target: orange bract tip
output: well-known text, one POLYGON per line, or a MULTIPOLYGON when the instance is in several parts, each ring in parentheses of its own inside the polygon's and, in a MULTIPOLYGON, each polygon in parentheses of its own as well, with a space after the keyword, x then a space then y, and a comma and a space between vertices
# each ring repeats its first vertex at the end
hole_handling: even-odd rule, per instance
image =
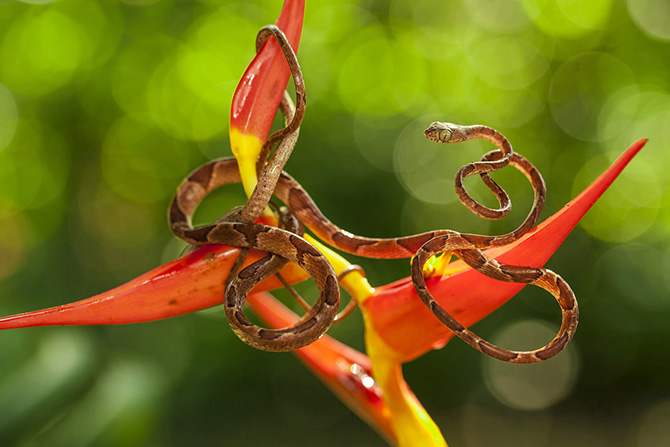
MULTIPOLYGON (((282 52, 274 38, 270 37, 256 55, 246 70, 241 79, 234 94, 231 106, 231 114, 230 129, 237 129, 244 135, 252 135, 262 141, 266 140, 290 76, 290 70, 282 52)), ((302 28, 305 4, 304 0, 286 0, 276 24, 285 34, 294 50, 297 52, 302 28)))

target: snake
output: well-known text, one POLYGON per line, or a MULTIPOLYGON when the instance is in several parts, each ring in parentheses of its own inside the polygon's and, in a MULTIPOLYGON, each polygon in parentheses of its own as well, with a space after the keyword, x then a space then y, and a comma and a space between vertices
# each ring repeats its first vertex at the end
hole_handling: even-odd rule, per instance
MULTIPOLYGON (((500 264, 480 250, 506 245, 517 240, 531 229, 539 217, 546 197, 546 187, 539 171, 525 158, 512 150, 511 144, 499 131, 483 125, 466 126, 448 123, 433 122, 424 133, 427 138, 437 143, 455 143, 476 139, 488 140, 498 148, 484 155, 480 161, 467 164, 456 173, 455 186, 459 198, 474 214, 490 219, 497 219, 509 214, 511 203, 505 192, 488 174, 510 165, 522 172, 529 179, 534 191, 534 200, 529 214, 517 229, 503 235, 493 236, 460 233, 450 230, 438 230, 397 238, 372 238, 355 235, 338 227, 323 214, 303 187, 282 169, 294 144, 298 125, 287 131, 290 125, 267 140, 280 140, 279 147, 264 166, 259 184, 267 177, 259 195, 255 191, 240 213, 233 213, 224 221, 193 228, 190 218, 200 202, 212 191, 222 186, 241 181, 236 160, 232 156, 212 161, 196 169, 180 186, 170 208, 170 226, 175 235, 193 245, 222 244, 268 251, 270 255, 238 272, 231 271, 232 278, 226 290, 225 309, 231 328, 245 342, 259 349, 271 351, 293 350, 311 343, 324 333, 336 317, 339 304, 338 279, 324 255, 295 231, 297 227, 290 225, 280 228, 254 223, 248 216, 259 216, 273 194, 286 204, 285 221, 299 220, 319 238, 337 249, 359 256, 384 259, 412 257, 412 278, 416 292, 431 312, 456 335, 477 350, 491 357, 510 363, 532 363, 549 359, 564 349, 574 336, 579 316, 576 298, 566 281, 551 270, 500 264), (532 351, 513 351, 499 347, 483 339, 462 325, 444 310, 430 294, 423 275, 423 266, 432 256, 446 252, 452 252, 477 271, 497 280, 529 284, 543 288, 553 295, 561 307, 562 323, 557 335, 547 345, 532 351), (319 289, 319 298, 302 319, 291 327, 283 329, 265 329, 252 324, 244 315, 243 304, 247 294, 263 279, 275 273, 288 261, 296 263, 312 277, 319 289), (499 209, 484 207, 472 198, 463 185, 464 178, 478 174, 499 202, 499 209)), ((267 27, 259 36, 274 34, 288 59, 296 57, 280 30, 267 27)), ((281 106, 287 120, 291 122, 292 105, 286 94, 281 106)), ((296 80, 297 59, 288 63, 296 80)), ((300 90, 302 102, 304 108, 304 90, 300 90)))
MULTIPOLYGON (((467 343, 486 355, 511 363, 531 363, 547 359, 561 351, 573 337, 578 321, 578 308, 574 294, 566 282, 550 270, 503 265, 485 255, 480 249, 503 245, 519 238, 536 221, 544 196, 544 184, 538 171, 521 155, 513 152, 509 164, 523 172, 535 185, 535 205, 522 225, 516 230, 502 236, 487 236, 458 233, 450 230, 438 230, 405 237, 383 239, 360 237, 339 228, 324 216, 302 186, 287 173, 281 172, 274 193, 305 226, 321 239, 344 251, 365 257, 390 258, 414 257, 412 265, 412 277, 419 297, 441 322, 467 343), (547 290, 554 295, 562 309, 562 324, 558 335, 546 346, 534 351, 510 351, 491 344, 462 326, 438 305, 427 289, 423 275, 423 265, 431 256, 444 251, 452 251, 469 265, 484 274, 499 280, 532 284, 547 290)), ((199 203, 212 191, 222 186, 241 181, 236 159, 229 157, 212 161, 195 170, 180 187, 172 203, 170 217, 172 230, 185 241, 199 245, 220 243, 243 247, 256 248, 274 253, 300 265, 311 275, 320 288, 320 301, 314 305, 337 307, 337 299, 324 297, 325 292, 337 293, 337 281, 327 268, 328 264, 319 252, 303 239, 288 231, 258 224, 225 222, 190 229, 190 217, 199 203)), ((282 337, 308 340, 304 325, 285 330, 282 337)), ((483 161, 489 161, 497 157, 495 151, 484 156, 483 161)), ((293 346, 282 341, 282 346, 293 346)))

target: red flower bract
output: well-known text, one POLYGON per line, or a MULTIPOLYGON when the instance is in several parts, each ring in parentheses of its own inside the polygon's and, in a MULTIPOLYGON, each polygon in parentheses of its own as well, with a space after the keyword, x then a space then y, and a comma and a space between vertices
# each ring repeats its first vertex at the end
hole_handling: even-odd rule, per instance
MULTIPOLYGON (((290 76, 290 71, 283 54, 274 38, 269 38, 247 68, 234 94, 231 109, 231 128, 237 128, 243 135, 255 135, 260 141, 264 141, 268 134, 290 76)), ((299 45, 304 13, 304 0, 286 0, 276 25, 284 32, 296 53, 299 45)))

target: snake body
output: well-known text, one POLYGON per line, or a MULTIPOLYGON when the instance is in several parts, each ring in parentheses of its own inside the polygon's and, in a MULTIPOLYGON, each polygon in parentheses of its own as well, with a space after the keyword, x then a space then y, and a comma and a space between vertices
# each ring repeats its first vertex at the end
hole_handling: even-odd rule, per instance
MULTIPOLYGON (((534 186, 535 198, 531 211, 519 228, 502 236, 487 236, 459 233, 449 230, 438 230, 405 237, 382 239, 357 236, 339 228, 325 217, 301 185, 285 172, 280 173, 274 194, 286 204, 299 220, 320 238, 339 249, 360 256, 382 258, 399 258, 415 256, 412 267, 412 275, 418 295, 431 311, 454 333, 476 349, 495 358, 509 362, 524 363, 536 362, 553 356, 565 347, 574 334, 578 320, 578 309, 574 295, 566 282, 550 270, 503 265, 481 253, 481 249, 508 244, 525 234, 536 222, 544 202, 545 188, 540 174, 527 159, 516 153, 511 153, 508 163, 523 172, 534 186), (431 256, 446 251, 452 251, 469 265, 484 274, 499 280, 532 284, 547 290, 555 296, 562 309, 562 324, 558 335, 547 345, 535 351, 511 351, 492 345, 461 325, 439 306, 428 291, 423 278, 423 265, 431 256)), ((311 310, 315 311, 321 306, 328 310, 328 315, 334 315, 337 306, 335 298, 327 298, 326 284, 333 288, 331 293, 337 294, 336 282, 329 265, 307 241, 287 231, 255 224, 224 223, 191 229, 190 217, 199 203, 212 191, 221 186, 241 181, 235 158, 223 158, 208 163, 195 170, 181 186, 172 204, 170 216, 172 230, 181 238, 195 244, 222 243, 238 246, 257 248, 271 252, 297 263, 313 276, 321 292, 319 300, 311 310), (307 269, 305 258, 315 262, 307 269), (333 275, 327 282, 324 275, 333 275)), ((284 331, 282 337, 299 339, 298 345, 308 340, 305 327, 299 325, 284 331)), ((489 161, 499 157, 499 151, 494 151, 485 155, 482 160, 489 161)), ((249 291, 257 282, 244 285, 243 290, 249 291)), ((312 318, 314 314, 309 314, 304 318, 312 318)), ((290 345, 282 340, 282 346, 290 345)))
POLYGON ((480 250, 508 244, 520 238, 534 226, 544 205, 546 189, 542 176, 528 160, 513 151, 509 141, 497 130, 482 125, 466 126, 435 122, 423 133, 433 142, 456 143, 473 139, 484 139, 496 145, 498 149, 484 155, 480 161, 467 164, 456 173, 455 188, 460 201, 478 216, 497 220, 509 213, 512 204, 506 192, 488 175, 511 164, 529 179, 534 191, 534 202, 528 216, 516 230, 500 236, 462 234, 448 229, 395 238, 371 238, 354 235, 336 226, 319 209, 302 186, 282 170, 296 142, 305 106, 305 91, 301 71, 294 53, 283 33, 273 25, 262 29, 257 38, 257 51, 271 34, 275 37, 289 64, 296 88, 297 110, 286 92, 280 106, 287 122, 286 127, 270 136, 264 145, 257 166, 260 176, 258 184, 245 205, 238 211, 228 213, 210 225, 192 228, 191 217, 199 203, 211 192, 220 186, 241 181, 237 161, 233 158, 224 158, 207 163, 194 171, 181 185, 171 205, 169 216, 171 229, 178 237, 193 245, 226 244, 243 248, 242 255, 231 270, 226 290, 225 311, 231 328, 245 342, 261 350, 280 351, 297 349, 314 341, 324 333, 336 317, 339 304, 338 279, 324 255, 301 236, 300 221, 325 242, 348 253, 371 258, 412 258, 412 278, 418 296, 437 318, 459 337, 479 351, 492 357, 511 363, 533 363, 552 357, 562 350, 573 337, 578 321, 578 307, 573 292, 564 280, 550 270, 500 264, 480 250), (431 257, 444 252, 453 253, 479 272, 502 281, 532 284, 548 291, 557 299, 562 311, 562 325, 556 337, 547 345, 534 351, 511 351, 491 344, 460 324, 437 303, 428 290, 423 274, 423 266, 431 257), (319 298, 298 323, 281 330, 264 329, 253 324, 245 316, 243 308, 247 294, 263 279, 278 272, 289 261, 296 263, 314 279, 319 289, 319 298), (473 199, 463 186, 463 179, 478 174, 499 202, 499 209, 485 207, 473 199), (284 229, 254 223, 266 207, 273 193, 289 207, 279 214, 284 229), (269 255, 238 272, 249 248, 267 251, 269 255), (280 145, 265 164, 271 148, 277 141, 280 145))

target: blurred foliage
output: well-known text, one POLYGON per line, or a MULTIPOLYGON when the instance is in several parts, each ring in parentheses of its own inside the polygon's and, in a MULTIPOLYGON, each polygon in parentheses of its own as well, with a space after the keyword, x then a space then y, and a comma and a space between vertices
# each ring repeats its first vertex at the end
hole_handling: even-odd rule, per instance
MULTIPOLYGON (((514 198, 515 212, 506 221, 490 223, 473 216, 456 201, 451 185, 454 171, 492 148, 482 141, 445 147, 426 141, 420 132, 433 120, 487 124, 500 130, 543 172, 550 191, 544 217, 560 208, 638 137, 650 137, 650 143, 578 227, 548 265, 569 281, 581 302, 582 323, 570 350, 540 368, 494 364, 458 341, 405 366, 408 381, 454 446, 670 446, 670 324, 670 176, 670 6, 666 0, 465 0, 309 1, 299 55, 308 87, 308 110, 296 151, 287 166, 332 220, 356 234, 392 236, 436 228, 497 234, 514 227, 528 210, 530 189, 518 172, 504 172, 497 176, 514 198)), ((180 246, 170 235, 165 218, 168 202, 183 176, 206 160, 231 154, 227 140, 228 109, 235 85, 253 55, 255 34, 259 26, 276 21, 280 1, 72 0, 0 1, 0 314, 6 315, 74 301, 116 286, 179 254, 180 246)), ((384 445, 383 441, 344 407, 289 354, 260 353, 240 343, 229 330, 221 311, 215 309, 171 320, 133 326, 25 329, 0 333, 0 444, 5 445, 247 445, 384 445)), ((514 348, 535 347, 548 340, 558 324, 558 311, 548 295, 526 291, 476 327, 479 333, 514 348)), ((364 265, 373 284, 382 284, 409 274, 409 262, 356 260, 364 265)), ((205 204, 198 217, 204 222, 242 200, 241 189, 231 188, 205 204)), ((358 315, 330 331, 335 337, 362 349, 362 323, 358 315)))

